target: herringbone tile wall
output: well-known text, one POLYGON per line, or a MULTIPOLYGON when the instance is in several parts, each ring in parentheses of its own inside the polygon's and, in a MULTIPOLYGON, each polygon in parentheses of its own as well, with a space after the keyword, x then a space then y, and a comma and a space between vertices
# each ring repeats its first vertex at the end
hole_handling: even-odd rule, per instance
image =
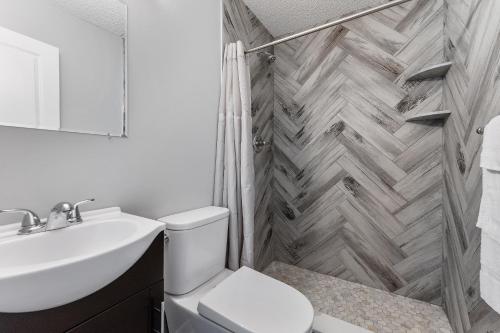
MULTIPOLYGON (((271 185, 273 174, 272 169, 272 150, 268 148, 255 155, 256 189, 255 230, 255 256, 256 268, 262 270, 273 261, 272 247, 270 243, 272 231, 271 227, 272 211, 272 189, 271 185)), ((274 107, 273 102, 274 80, 272 67, 266 60, 254 54, 249 57, 252 80, 252 105, 253 127, 254 134, 268 140, 272 140, 273 134, 272 120, 274 107)), ((273 38, 260 22, 241 0, 224 0, 224 34, 225 42, 234 42, 240 40, 244 43, 246 48, 257 46, 273 40, 273 38)))
MULTIPOLYGON (((445 308, 456 332, 500 332, 500 317, 481 300, 479 292, 479 267, 480 231, 475 227, 481 194, 481 172, 479 166, 481 139, 474 131, 500 112, 500 0, 415 0, 404 5, 276 47, 278 59, 274 69, 257 57, 251 57, 255 131, 266 138, 274 138, 274 150, 257 155, 256 257, 260 270, 273 259, 430 302, 440 303, 441 288, 445 308), (443 85, 441 80, 409 83, 404 78, 423 67, 443 61, 443 22, 445 15, 445 55, 454 63, 443 85), (442 109, 453 111, 445 125, 443 154, 443 131, 439 122, 413 124, 404 122, 405 116, 442 109), (443 269, 441 248, 445 249, 443 269)), ((249 48, 273 38, 240 0, 225 0, 225 19, 226 41, 243 40, 249 48)))
POLYGON ((479 161, 482 141, 482 137, 476 134, 476 128, 485 126, 491 118, 500 114, 500 0, 446 0, 447 10, 445 30, 446 40, 446 56, 454 63, 445 80, 444 93, 445 107, 454 112, 445 127, 445 161, 444 165, 446 188, 444 204, 445 220, 444 272, 443 287, 445 307, 455 332, 500 332, 500 317, 481 300, 479 285, 480 255, 480 231, 476 227, 482 188, 479 161))
POLYGON ((439 304, 441 300, 442 228, 442 126, 441 122, 405 123, 405 116, 442 109, 442 79, 412 83, 405 81, 409 75, 427 66, 444 62, 443 41, 444 5, 442 0, 416 0, 276 47, 274 127, 274 172, 273 195, 274 211, 272 241, 275 257, 280 261, 402 295, 439 304))

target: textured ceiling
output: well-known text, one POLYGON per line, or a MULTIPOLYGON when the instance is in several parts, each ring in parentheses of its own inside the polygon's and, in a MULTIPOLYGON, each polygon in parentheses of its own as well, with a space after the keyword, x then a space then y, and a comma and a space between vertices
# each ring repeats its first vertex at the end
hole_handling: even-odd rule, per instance
POLYGON ((98 26, 115 34, 124 37, 127 31, 127 8, 125 4, 118 0, 52 0, 76 16, 86 21, 98 26))
POLYGON ((301 31, 305 29, 345 15, 350 13, 378 5, 390 1, 388 0, 243 0, 247 5, 267 28, 274 37, 279 37, 288 34, 301 31))

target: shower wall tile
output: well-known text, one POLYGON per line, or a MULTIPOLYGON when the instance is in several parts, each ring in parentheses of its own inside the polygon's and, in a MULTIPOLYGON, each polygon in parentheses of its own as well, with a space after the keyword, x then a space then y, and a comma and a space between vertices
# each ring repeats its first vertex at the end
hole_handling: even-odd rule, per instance
POLYGON ((481 173, 479 165, 482 137, 475 132, 478 127, 484 127, 490 119, 500 114, 500 0, 446 0, 447 8, 445 26, 446 46, 445 51, 447 59, 454 63, 445 80, 444 93, 444 103, 446 108, 452 111, 452 115, 447 122, 445 128, 444 172, 446 187, 444 205, 445 218, 444 237, 444 255, 443 296, 445 307, 455 332, 500 332, 500 316, 489 307, 480 297, 479 273, 480 267, 480 230, 475 227, 477 220, 482 190, 481 173))
POLYGON ((443 189, 442 172, 442 122, 405 123, 406 116, 442 109, 443 80, 407 82, 406 78, 416 71, 444 61, 443 42, 444 0, 414 0, 406 4, 277 46, 275 70, 273 220, 272 244, 276 259, 283 262, 402 295, 439 304, 441 300, 442 226, 443 217, 442 206, 443 189))
MULTIPOLYGON (((273 260, 272 248, 270 243, 272 234, 272 201, 273 155, 271 147, 254 155, 256 179, 255 236, 255 261, 257 269, 262 270, 273 260)), ((260 136, 267 140, 272 140, 273 134, 274 82, 272 66, 264 59, 255 54, 247 57, 250 64, 252 83, 252 105, 253 131, 255 136, 260 136)), ((225 42, 233 42, 241 40, 247 49, 274 40, 271 35, 241 0, 224 0, 224 36, 225 42)))

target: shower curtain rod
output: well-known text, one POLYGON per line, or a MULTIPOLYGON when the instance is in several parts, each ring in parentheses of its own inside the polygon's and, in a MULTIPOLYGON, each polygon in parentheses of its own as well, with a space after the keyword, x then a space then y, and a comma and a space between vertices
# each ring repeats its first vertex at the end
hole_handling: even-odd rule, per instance
POLYGON ((267 48, 273 46, 314 33, 352 20, 366 16, 370 14, 396 6, 413 0, 396 0, 361 12, 348 16, 342 18, 310 29, 306 30, 302 32, 285 37, 263 45, 255 48, 250 49, 244 52, 247 54, 253 53, 267 48))

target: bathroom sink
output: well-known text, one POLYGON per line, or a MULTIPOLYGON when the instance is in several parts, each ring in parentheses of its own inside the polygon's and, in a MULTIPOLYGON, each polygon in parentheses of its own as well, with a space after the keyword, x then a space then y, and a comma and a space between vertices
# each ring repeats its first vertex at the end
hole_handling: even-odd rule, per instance
POLYGON ((16 235, 19 224, 0 227, 0 313, 18 313, 44 310, 67 304, 90 295, 114 281, 135 264, 165 227, 163 223, 123 213, 119 208, 111 208, 82 214, 84 223, 63 229, 26 236, 16 235))

